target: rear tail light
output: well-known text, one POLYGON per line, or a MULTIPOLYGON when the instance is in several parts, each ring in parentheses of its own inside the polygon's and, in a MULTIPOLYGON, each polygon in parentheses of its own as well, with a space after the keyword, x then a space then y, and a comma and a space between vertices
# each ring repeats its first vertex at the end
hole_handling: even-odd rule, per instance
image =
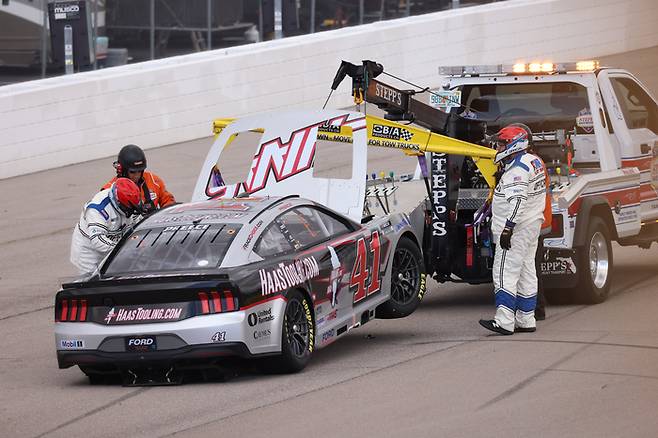
POLYGON ((56 322, 83 322, 87 320, 87 310, 88 308, 86 299, 62 299, 59 304, 55 309, 55 318, 56 322))
POLYGON ((560 214, 553 214, 551 221, 551 230, 544 238, 558 238, 564 236, 564 229, 563 216, 560 214))
POLYGON ((211 314, 229 312, 237 310, 239 308, 237 299, 229 289, 222 292, 217 291, 201 292, 198 293, 199 309, 198 308, 200 314, 211 314))

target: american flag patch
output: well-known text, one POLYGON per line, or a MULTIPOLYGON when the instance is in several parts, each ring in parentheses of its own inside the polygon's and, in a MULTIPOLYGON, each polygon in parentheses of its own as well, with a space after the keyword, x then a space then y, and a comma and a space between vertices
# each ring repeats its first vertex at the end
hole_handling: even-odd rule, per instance
POLYGON ((515 182, 522 181, 522 177, 520 176, 516 176, 513 178, 513 182, 515 182))

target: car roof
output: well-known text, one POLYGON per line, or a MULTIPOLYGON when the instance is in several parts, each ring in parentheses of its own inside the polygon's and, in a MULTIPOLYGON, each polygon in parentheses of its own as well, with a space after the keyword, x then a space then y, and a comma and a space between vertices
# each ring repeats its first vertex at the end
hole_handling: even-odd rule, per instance
POLYGON ((196 202, 180 204, 159 211, 142 222, 139 227, 153 227, 177 224, 190 224, 201 221, 205 223, 230 223, 245 224, 271 207, 288 199, 296 204, 313 202, 293 196, 280 197, 219 198, 196 202))

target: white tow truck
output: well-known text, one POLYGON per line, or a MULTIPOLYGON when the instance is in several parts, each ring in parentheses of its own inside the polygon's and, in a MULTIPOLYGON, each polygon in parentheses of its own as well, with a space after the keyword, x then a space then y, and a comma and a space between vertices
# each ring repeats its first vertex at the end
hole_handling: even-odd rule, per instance
POLYGON ((548 289, 571 289, 578 301, 596 303, 605 300, 609 290, 613 256, 611 242, 648 248, 658 237, 658 106, 654 97, 631 73, 618 69, 600 67, 595 60, 576 63, 538 63, 509 65, 440 67, 439 74, 445 77, 443 96, 449 101, 458 101, 461 105, 446 105, 447 111, 458 113, 464 117, 486 122, 486 131, 491 133, 510 123, 523 122, 533 130, 534 149, 546 162, 550 174, 553 208, 553 225, 551 234, 544 240, 542 275, 548 289))
MULTIPOLYGON (((609 293, 613 262, 612 241, 624 246, 647 248, 658 239, 658 105, 647 89, 628 71, 602 67, 595 61, 554 64, 549 62, 508 65, 439 67, 439 74, 445 79, 442 88, 434 91, 406 82, 418 89, 401 90, 384 83, 375 77, 387 74, 381 65, 366 60, 360 67, 343 61, 334 81, 333 90, 347 74, 352 78, 352 93, 357 104, 363 101, 373 103, 383 110, 390 121, 414 123, 442 136, 486 146, 488 137, 510 123, 525 123, 533 131, 533 152, 542 157, 549 170, 553 212, 551 232, 545 237, 541 255, 541 275, 548 293, 576 302, 597 303, 604 301, 609 293), (421 102, 416 96, 429 93, 429 104, 421 102)), ((425 171, 429 198, 423 207, 426 219, 423 248, 428 271, 438 281, 454 281, 474 284, 490 282, 493 256, 487 200, 495 181, 493 173, 483 169, 481 155, 474 155, 467 145, 450 147, 439 139, 434 152, 425 171)))

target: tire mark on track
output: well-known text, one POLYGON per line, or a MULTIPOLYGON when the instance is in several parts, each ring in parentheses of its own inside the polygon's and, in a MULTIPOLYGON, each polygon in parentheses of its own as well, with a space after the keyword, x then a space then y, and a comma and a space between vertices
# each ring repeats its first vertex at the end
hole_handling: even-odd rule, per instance
POLYGON ((73 227, 66 227, 68 228, 63 228, 48 232, 49 233, 44 233, 36 235, 32 235, 23 237, 16 239, 5 241, 0 241, 0 246, 2 246, 20 242, 28 241, 41 238, 53 236, 62 233, 66 231, 71 231, 73 227))
POLYGON ((53 309, 55 305, 51 305, 47 306, 22 312, 15 314, 2 317, 0 317, 0 321, 3 321, 17 317, 22 316, 29 314, 34 313, 48 309, 53 309))
MULTIPOLYGON (((638 280, 634 281, 629 284, 616 287, 614 292, 609 294, 608 298, 621 295, 623 293, 624 295, 635 292, 633 289, 647 281, 658 277, 658 274, 651 274, 638 280)), ((592 305, 580 305, 574 309, 559 314, 553 317, 547 317, 543 326, 549 326, 567 317, 589 308, 592 305)))
POLYGON ((572 373, 583 374, 600 375, 604 375, 624 377, 631 377, 635 378, 644 379, 658 380, 658 376, 642 375, 637 374, 621 373, 610 372, 594 371, 581 370, 567 369, 548 369, 547 371, 551 372, 572 373))
POLYGON ((317 392, 330 388, 336 387, 344 384, 348 384, 361 378, 394 368, 401 365, 439 353, 445 352, 469 343, 473 341, 463 342, 416 356, 358 375, 336 383, 326 385, 306 391, 302 393, 296 394, 282 400, 275 401, 250 408, 218 418, 211 420, 160 436, 160 438, 175 436, 189 431, 238 416, 283 403, 317 392))
POLYGON ((546 367, 534 374, 514 385, 510 388, 476 408, 476 412, 482 410, 514 395, 523 389, 536 379, 548 372, 548 370, 552 369, 574 357, 608 335, 604 334, 590 343, 586 343, 576 350, 552 363, 546 367))
POLYGON ((117 399, 106 404, 91 410, 79 416, 65 422, 47 431, 35 436, 35 438, 39 438, 55 432, 79 421, 102 411, 115 405, 132 398, 136 396, 145 393, 152 388, 138 388, 138 389, 127 394, 117 399))

